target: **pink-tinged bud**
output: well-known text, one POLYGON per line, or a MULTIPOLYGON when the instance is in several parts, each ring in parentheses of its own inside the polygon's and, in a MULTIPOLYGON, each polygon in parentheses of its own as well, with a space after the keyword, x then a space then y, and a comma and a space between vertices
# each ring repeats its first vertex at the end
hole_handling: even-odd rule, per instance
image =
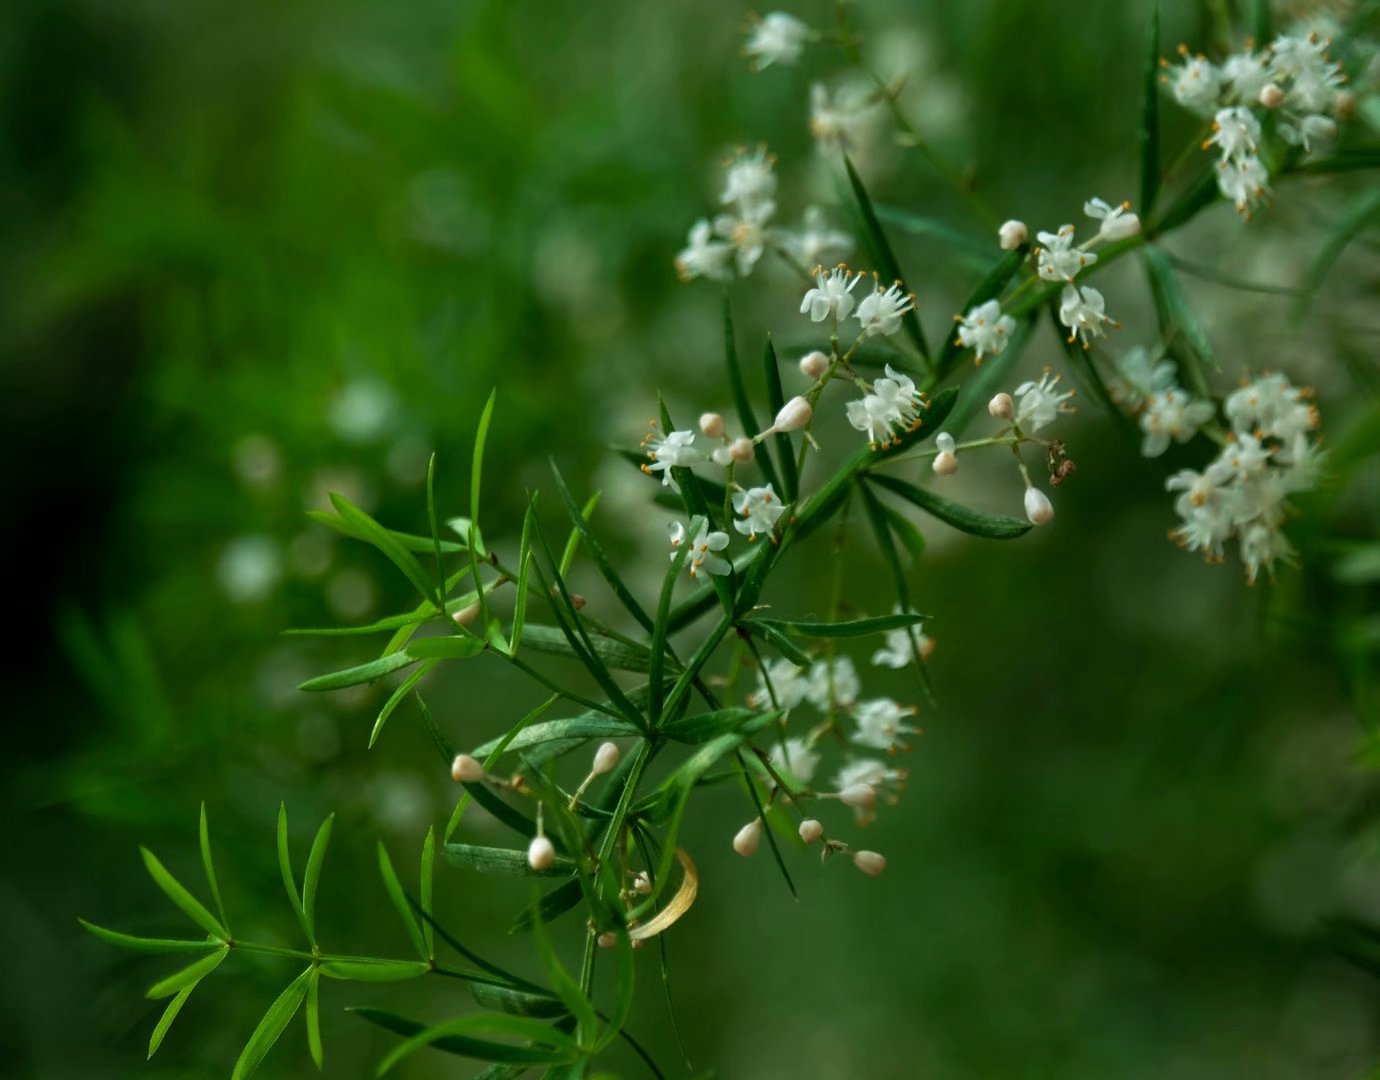
POLYGON ((856 809, 870 812, 875 808, 876 796, 875 790, 869 785, 860 783, 844 788, 838 795, 839 799, 847 805, 856 809))
POLYGON ((988 409, 990 415, 997 420, 1010 421, 1015 417, 1015 405, 1012 396, 1005 392, 997 393, 989 402, 988 409))
POLYGON ((454 781, 460 783, 476 783, 481 782, 485 779, 486 773, 480 762, 470 755, 460 754, 453 759, 451 774, 454 781))
POLYGON ((460 626, 466 626, 472 624, 477 618, 481 612, 480 604, 476 601, 453 613, 452 618, 455 623, 460 626))
POLYGON ((577 611, 583 609, 588 601, 582 594, 572 593, 570 598, 572 607, 577 611))
POLYGON ((816 842, 823 836, 824 830, 822 823, 815 819, 805 819, 800 823, 799 830, 800 838, 807 844, 816 842))
POLYGON ((532 870, 543 871, 548 869, 554 864, 556 856, 554 846, 550 840, 542 834, 533 838, 529 845, 527 856, 527 860, 532 870))
POLYGON ((750 463, 755 458, 755 447, 751 439, 740 437, 732 442, 729 447, 729 453, 733 461, 738 464, 750 463))
POLYGON ((797 396, 785 403, 775 417, 772 430, 779 433, 783 433, 801 429, 807 426, 811 421, 813 410, 806 398, 802 396, 797 396))
POLYGON ((750 857, 756 853, 760 844, 762 825, 760 816, 744 826, 735 834, 732 844, 735 852, 744 857, 750 857))
POLYGON ((813 380, 817 380, 823 377, 829 368, 829 357, 821 351, 815 350, 802 357, 799 363, 799 368, 802 374, 813 380))
POLYGON ((1281 87, 1272 82, 1267 84, 1260 90, 1259 101, 1262 106, 1273 109, 1282 104, 1285 98, 1285 94, 1281 87))
POLYGON ((699 426, 701 433, 710 438, 720 438, 724 435, 725 427, 723 419, 720 414, 712 412, 706 412, 699 418, 699 426))
POLYGON ((942 451, 933 459, 932 468, 937 475, 950 475, 956 472, 959 466, 956 455, 950 451, 942 451))
POLYGON ((612 932, 604 932, 599 934, 596 940, 599 948, 608 950, 616 948, 618 943, 617 935, 612 932))
POLYGON ((1337 93, 1334 103, 1334 110, 1337 118, 1344 121, 1352 118, 1356 112, 1357 96, 1352 90, 1342 90, 1337 93))
POLYGON ((1044 492, 1036 487, 1032 486, 1026 489, 1024 500, 1025 513, 1033 525, 1040 526, 1046 524, 1054 518, 1055 512, 1051 502, 1044 492))
POLYGON ((633 886, 634 892, 640 895, 649 895, 652 891, 652 884, 649 876, 646 871, 641 871, 636 874, 634 879, 633 886))
POLYGON ((713 463, 721 467, 727 467, 733 460, 732 454, 728 446, 718 446, 711 453, 711 459, 713 463))
POLYGON ((604 774, 612 770, 618 764, 621 754, 618 746, 612 742, 604 742, 598 749, 594 758, 591 770, 591 774, 596 776, 604 774))
POLYGON ((1008 251, 1014 250, 1026 242, 1028 235, 1028 228, 1024 222, 1012 219, 1002 224, 999 230, 999 241, 1002 249, 1008 251))
POLYGON ((883 855, 875 852, 863 850, 855 852, 853 856, 854 865, 866 875, 876 877, 883 873, 887 866, 887 861, 883 855))

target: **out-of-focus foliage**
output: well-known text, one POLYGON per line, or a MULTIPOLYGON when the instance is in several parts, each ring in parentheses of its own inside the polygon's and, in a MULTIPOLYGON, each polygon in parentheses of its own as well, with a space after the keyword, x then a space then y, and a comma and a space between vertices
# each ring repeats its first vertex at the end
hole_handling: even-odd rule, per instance
MULTIPOLYGON (((737 54, 744 11, 693 4, 141 4, 24 0, 0 11, 1 392, 16 625, 7 690, 8 867, 0 893, 6 973, 0 1043, 19 1075, 130 1076, 161 1005, 139 998, 155 970, 82 935, 74 918, 146 910, 151 934, 176 924, 136 865, 141 840, 188 880, 199 858, 189 823, 204 798, 217 824, 221 886, 232 909, 266 912, 262 937, 292 940, 271 838, 280 800, 303 825, 339 813, 319 911, 321 939, 407 954, 374 867, 376 833, 412 852, 455 797, 410 702, 373 752, 364 750, 386 687, 325 699, 296 692, 304 676, 341 665, 341 643, 280 638, 285 627, 363 621, 411 602, 381 559, 306 520, 337 489, 395 528, 425 533, 424 467, 435 448, 443 514, 460 513, 472 427, 491 386, 501 387, 485 504, 511 537, 552 452, 581 490, 608 487, 599 514, 655 581, 665 568, 659 519, 641 518, 631 469, 604 466, 606 444, 634 445, 661 389, 684 408, 728 403, 719 370, 718 291, 676 283, 669 263, 687 225, 715 195, 713 163, 736 143, 769 141, 786 175, 817 171, 805 119, 808 81, 835 66, 812 53, 805 69, 749 75, 737 54)), ((1155 470, 1094 410, 1071 436, 1080 467, 1051 530, 996 554, 936 526, 914 592, 939 644, 932 671, 943 704, 912 753, 908 801, 868 836, 893 857, 889 875, 797 874, 802 900, 791 904, 767 861, 735 861, 727 846, 742 812, 729 798, 686 839, 701 853, 701 898, 668 942, 676 1003, 692 1058, 731 1075, 1351 1076, 1375 1061, 1375 985, 1318 943, 1318 918, 1335 913, 1380 920, 1374 841, 1378 511, 1375 233, 1345 251, 1301 322, 1287 304, 1186 275, 1228 373, 1278 366, 1317 386, 1335 474, 1294 530, 1305 568, 1248 591, 1231 568, 1200 566, 1162 539, 1172 520, 1155 470)), ((1022 5, 988 2, 859 5, 878 66, 910 72, 913 109, 939 149, 971 170, 988 204, 1047 228, 1072 217, 1086 193, 1135 191, 1138 70, 1150 4, 1022 5)), ((1294 286, 1346 206, 1299 183, 1249 230, 1219 206, 1179 257, 1294 286)), ((219 1075, 291 972, 270 958, 186 1009, 148 1075, 219 1075)), ((440 723, 468 746, 501 731, 540 700, 494 665, 427 690, 440 723)), ((531 965, 527 940, 500 938, 524 889, 478 889, 438 876, 442 918, 497 939, 504 963, 531 965)), ((961 249, 918 234, 901 251, 931 325, 942 326, 971 284, 961 249)), ((973 230, 967 209, 922 162, 899 151, 878 161, 874 195, 973 230)), ((360 1075, 391 1041, 345 1013, 335 992, 322 998, 329 1074, 360 1075)), ((1164 44, 1220 40, 1224 3, 1164 5, 1164 44)), ((748 331, 790 326, 798 294, 785 276, 737 304, 748 331)), ((659 994, 643 994, 630 1026, 668 1064, 678 1057, 659 994)), ((409 988, 409 1014, 440 1018, 465 1007, 449 986, 409 988)), ((261 1075, 300 1075, 308 1056, 295 1028, 261 1075)), ((800 611, 823 603, 827 581, 799 564, 800 611)), ((1119 313, 1129 345, 1154 333, 1150 310, 1119 313)), ((1026 363, 1061 363, 1054 338, 1039 338, 1026 363)), ((875 614, 884 594, 860 588, 847 604, 875 614)), ((1165 107, 1174 146, 1193 125, 1165 107)), ((1340 186, 1363 194, 1375 175, 1361 173, 1340 186)), ((972 468, 967 491, 1000 479, 972 468)), ((416 1057, 417 1076, 453 1066, 416 1057)))

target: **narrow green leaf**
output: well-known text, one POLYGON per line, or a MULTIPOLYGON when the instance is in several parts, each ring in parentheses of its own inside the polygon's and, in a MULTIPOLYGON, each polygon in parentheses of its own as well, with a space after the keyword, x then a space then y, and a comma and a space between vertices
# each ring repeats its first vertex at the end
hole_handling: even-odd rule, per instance
POLYGON ((210 935, 223 939, 228 938, 228 933, 222 924, 172 876, 155 856, 148 849, 140 847, 140 851, 147 871, 159 887, 179 909, 210 935))
POLYGON ((944 221, 880 203, 873 203, 878 220, 913 235, 936 238, 949 245, 967 266, 984 273, 992 264, 992 243, 990 237, 980 237, 956 228, 944 221))
MULTIPOLYGON (((849 157, 845 153, 844 161, 849 181, 859 209, 864 231, 864 239, 880 274, 888 286, 894 280, 910 283, 903 274, 874 210, 869 196, 849 157)), ((931 354, 923 332, 917 311, 912 310, 903 317, 903 325, 916 348, 926 360, 931 360, 931 354)))
POLYGON ((419 1049, 426 1047, 473 1059, 531 1066, 555 1064, 572 1059, 579 1053, 578 1047, 570 1037, 556 1029, 531 1019, 497 1014, 479 1014, 460 1018, 431 1027, 374 1008, 358 1007, 349 1010, 376 1025, 410 1038, 393 1050, 378 1067, 378 1075, 382 1075, 419 1049), (529 1045, 510 1045, 472 1037, 473 1033, 491 1034, 525 1040, 529 1045))
POLYGON ((740 626, 748 627, 763 638, 781 655, 799 667, 809 667, 813 662, 813 658, 800 647, 790 640, 778 626, 770 622, 750 619, 741 621, 740 626))
POLYGON ((334 813, 330 813, 323 821, 312 843, 304 873, 302 896, 302 902, 305 921, 310 938, 314 941, 315 929, 315 904, 318 886, 326 851, 331 835, 334 817, 334 813))
MULTIPOLYGON (((395 632, 383 650, 381 655, 385 657, 402 651, 415 634, 421 621, 400 626, 395 632)), ((448 599, 445 606, 445 613, 452 615, 479 601, 483 590, 477 589, 452 600, 448 599)), ((466 576, 473 573, 475 577, 474 585, 479 586, 482 582, 477 570, 477 562, 473 561, 467 565, 462 567, 451 575, 447 580, 446 587, 447 595, 466 576)), ((425 601, 416 608, 414 613, 430 618, 439 615, 433 601, 425 601)))
POLYGON ((332 492, 330 498, 340 517, 364 534, 364 539, 373 545, 392 562, 412 583, 424 598, 432 599, 439 609, 443 598, 436 593, 436 584, 427 573, 415 556, 385 528, 343 496, 332 492))
POLYGON ((472 538, 471 542, 475 555, 482 557, 488 556, 478 527, 484 454, 487 437, 495 405, 497 392, 496 387, 491 393, 482 412, 476 434, 473 452, 470 497, 470 512, 472 527, 472 538))
POLYGON ((866 636, 912 626, 920 626, 929 616, 916 613, 899 613, 837 622, 828 622, 809 620, 770 620, 760 619, 748 620, 755 626, 767 624, 786 632, 802 636, 818 638, 852 638, 866 636))
POLYGON ((364 958, 331 959, 319 965, 322 976, 343 981, 372 982, 392 982, 409 980, 428 974, 431 970, 429 962, 419 961, 385 960, 364 958))
POLYGON ((210 844, 208 822, 205 803, 203 799, 200 809, 199 830, 199 843, 204 869, 221 925, 225 926, 228 934, 229 925, 217 880, 210 844))
POLYGON ((536 903, 525 908, 517 915, 509 929, 509 933, 515 933, 529 931, 538 915, 543 921, 548 923, 576 907, 583 897, 583 885, 577 878, 562 884, 546 894, 536 903))
POLYGON ((483 873, 494 873, 511 876, 536 877, 568 877, 576 871, 576 864, 570 858, 558 855, 551 866, 544 870, 535 870, 529 865, 526 850, 507 849, 456 843, 446 843, 443 849, 446 857, 453 865, 483 873))
MULTIPOLYGON (((736 333, 729 294, 726 288, 723 295, 723 323, 726 367, 737 414, 745 436, 751 438, 762 430, 753 410, 736 349, 736 333)), ((769 454, 759 454, 756 461, 766 480, 778 491, 782 490, 780 479, 769 454)))
POLYGON ((518 561, 518 578, 515 584, 516 588, 510 636, 510 655, 516 655, 523 639, 525 629, 532 555, 531 536, 535 514, 535 495, 528 503, 521 533, 518 561))
POLYGON ((228 947, 222 947, 216 952, 203 957, 182 969, 154 984, 146 993, 146 997, 152 1000, 156 1000, 171 996, 185 989, 193 986, 216 969, 224 961, 229 951, 228 947))
POLYGON ((882 503, 882 510, 892 534, 902 545, 911 559, 912 564, 920 558, 925 548, 925 539, 918 527, 899 511, 882 503))
POLYGON ((702 744, 726 734, 737 732, 751 724, 755 730, 760 730, 779 719, 782 714, 776 710, 765 712, 760 710, 735 707, 679 718, 661 729, 661 734, 668 739, 685 744, 702 744))
POLYGON ((1328 234, 1326 242, 1310 263, 1304 281, 1303 288, 1293 307, 1292 317, 1299 321, 1307 311, 1329 272, 1347 247, 1358 237, 1365 226, 1380 213, 1380 186, 1362 192, 1352 199, 1328 234))
MULTIPOLYGON (((1157 219, 1146 227, 1145 234, 1152 238, 1171 232, 1185 224, 1205 208, 1215 203, 1220 196, 1217 180, 1217 167, 1212 165, 1157 219)), ((1101 262, 1106 262, 1105 256, 1101 262)))
POLYGON ((438 589, 438 600, 443 601, 447 592, 446 577, 436 510, 434 486, 434 478, 436 455, 434 451, 429 458, 426 477, 426 484, 428 519, 433 545, 433 554, 435 559, 438 589))
POLYGON ((291 863, 288 826, 285 803, 280 802, 280 808, 277 820, 277 851, 281 877, 291 906, 308 941, 314 946, 313 934, 305 913, 301 898, 298 892, 291 863))
MULTIPOLYGON (((1005 254, 979 283, 964 304, 962 314, 992 299, 998 298, 1012 277, 1019 271, 1029 253, 1028 246, 1022 246, 1005 254)), ((936 365, 936 378, 941 380, 955 372, 965 351, 956 331, 947 334, 936 365)))
POLYGON ((506 736, 486 742, 472 751, 476 758, 489 758, 502 746, 502 752, 513 752, 557 740, 618 738, 639 736, 642 732, 631 724, 599 714, 584 714, 579 716, 534 723, 525 727, 510 739, 506 736))
POLYGON ((1199 398, 1211 398, 1206 371, 1220 371, 1220 366, 1204 329, 1183 295, 1172 267, 1162 252, 1149 245, 1142 252, 1158 315, 1164 344, 1178 358, 1182 382, 1199 398))
POLYGON ((486 646, 485 642, 477 638, 457 635, 446 635, 413 640, 408 646, 407 654, 416 659, 463 659, 472 657, 482 652, 486 646))
MULTIPOLYGON (((649 672, 652 654, 647 646, 615 639, 596 630, 590 636, 590 642, 596 655, 610 668, 643 673, 649 672)), ((534 651, 547 654, 579 658, 560 628, 530 623, 526 631, 527 644, 534 651)), ((678 670, 678 665, 672 665, 672 670, 678 670)))
POLYGON ((404 651, 393 653, 353 667, 310 679, 300 685, 299 689, 311 692, 331 691, 369 682, 417 662, 418 658, 404 651))
POLYGON ((762 829, 775 862, 793 898, 798 900, 798 894, 775 837, 775 833, 767 809, 763 805, 752 778, 741 750, 736 754, 741 771, 743 781, 746 786, 757 814, 762 823, 762 829))
POLYGON ((661 723, 664 690, 663 674, 666 657, 669 628, 669 614, 676 583, 692 550, 692 541, 696 528, 696 520, 692 517, 688 523, 686 537, 679 550, 675 552, 666 571, 659 599, 656 621, 650 649, 648 715, 654 727, 661 723))
POLYGON ((898 599, 898 606, 903 610, 910 609, 910 595, 904 567, 896 550, 880 501, 867 484, 859 482, 858 487, 863 507, 884 560, 891 572, 898 599))
POLYGON ((426 946, 426 954, 428 959, 434 960, 435 954, 433 922, 431 918, 433 907, 433 892, 435 857, 435 836, 434 827, 429 827, 423 844, 419 878, 419 893, 422 918, 422 931, 426 946))
MULTIPOLYGON (((448 840, 457 829, 467 807, 471 801, 478 802, 522 836, 528 838, 535 834, 535 824, 505 803, 486 788, 484 784, 464 784, 465 792, 458 801, 443 834, 443 840, 448 840)), ((488 751, 476 751, 476 755, 485 754, 484 768, 489 769, 495 765, 508 744, 549 710, 559 698, 553 695, 529 712, 488 751)), ((425 703, 418 697, 419 704, 425 711, 425 703)))
MULTIPOLYGON (((794 447, 789 433, 778 433, 773 438, 777 454, 782 485, 780 490, 785 501, 792 504, 797 500, 799 492, 799 479, 796 466, 794 447)), ((769 404, 772 416, 777 415, 786 402, 776 352, 770 335, 768 335, 764 351, 763 362, 769 404)))
POLYGON ((231 1080, 243 1080, 254 1072, 288 1025, 303 1001, 314 966, 306 969, 288 985, 270 1007, 250 1037, 234 1067, 231 1080))
POLYGON ((1157 2, 1150 19, 1147 47, 1143 62, 1142 81, 1141 123, 1138 134, 1140 154, 1140 197, 1138 211, 1143 218, 1148 218, 1153 211, 1160 184, 1160 131, 1159 112, 1161 68, 1159 43, 1160 31, 1160 10, 1157 2))
POLYGON ((158 1049, 171 1026, 187 1000, 196 987, 195 983, 180 990, 168 1005, 155 1027, 150 1038, 147 1057, 151 1059, 158 1049))
POLYGON ((90 933, 111 945, 135 951, 153 954, 166 954, 208 952, 223 948, 223 940, 193 940, 150 938, 132 935, 108 929, 79 918, 79 923, 90 933))
POLYGON ((593 1004, 586 996, 580 985, 569 973, 561 962, 540 915, 540 906, 534 893, 532 935, 551 987, 569 1012, 577 1021, 577 1029, 586 1038, 591 1038, 597 1029, 597 1020, 593 1004))
POLYGON ((310 975, 305 1002, 305 1014, 309 1052, 318 1071, 324 1070, 324 1050, 321 1037, 320 1024, 319 992, 320 974, 319 967, 314 967, 310 975))
MULTIPOLYGON (((308 510, 305 515, 315 522, 323 525, 351 538, 368 542, 368 537, 365 532, 336 514, 322 510, 308 510)), ((398 543, 409 551, 421 554, 430 553, 434 551, 432 538, 390 530, 385 530, 398 543)), ((451 541, 441 541, 441 548, 444 553, 462 552, 466 550, 466 544, 451 541)))
POLYGON ((1251 20, 1250 25, 1251 36, 1260 47, 1268 46, 1274 39, 1272 9, 1271 0, 1251 0, 1250 7, 1251 20))
POLYGON ((515 1015, 548 1019, 568 1015, 570 1011, 562 1001, 550 995, 521 990, 489 983, 470 983, 469 989, 478 1004, 494 1011, 515 1015))
POLYGON ((396 709, 425 677, 441 662, 437 658, 422 663, 397 686, 380 711, 371 730, 368 746, 372 748, 381 733, 383 727, 396 709))
POLYGON ((872 474, 868 481, 900 496, 919 508, 959 530, 977 536, 990 539, 1012 539, 1023 535, 1033 527, 1029 521, 1003 515, 990 514, 972 509, 937 495, 928 490, 890 476, 872 474))
POLYGON ((1370 170, 1380 167, 1380 147, 1362 147, 1360 148, 1339 150, 1326 157, 1304 160, 1293 166, 1290 171, 1311 174, 1328 174, 1370 170))
POLYGON ((416 918, 400 884, 384 844, 379 840, 377 847, 379 870, 389 896, 407 932, 419 954, 425 959, 429 957, 429 951, 416 918))

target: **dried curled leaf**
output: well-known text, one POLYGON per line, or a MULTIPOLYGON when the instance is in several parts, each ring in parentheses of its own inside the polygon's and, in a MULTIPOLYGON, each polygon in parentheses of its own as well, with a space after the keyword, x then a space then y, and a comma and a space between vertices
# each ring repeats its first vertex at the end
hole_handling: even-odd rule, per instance
POLYGON ((698 874, 694 862, 683 848, 676 848, 676 855, 682 867, 683 875, 679 888, 663 908, 652 918, 629 930, 629 937, 634 941, 650 939, 668 929, 684 915, 694 903, 698 892, 698 874))

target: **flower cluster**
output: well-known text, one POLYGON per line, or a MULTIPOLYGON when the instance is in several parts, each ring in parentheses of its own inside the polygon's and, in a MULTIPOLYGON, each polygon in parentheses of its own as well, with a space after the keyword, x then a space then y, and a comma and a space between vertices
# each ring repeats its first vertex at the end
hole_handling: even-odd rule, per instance
POLYGON ((1201 551, 1209 561, 1221 560, 1226 542, 1236 539, 1248 581, 1254 583, 1262 569, 1272 572, 1275 562, 1291 558, 1293 550, 1281 528, 1288 511, 1288 496, 1315 487, 1320 477, 1323 456, 1313 435, 1319 420, 1307 390, 1295 387, 1281 374, 1266 374, 1242 386, 1229 396, 1223 408, 1232 430, 1217 458, 1202 471, 1182 469, 1167 480, 1167 490, 1179 493, 1174 507, 1182 522, 1170 535, 1188 550, 1201 551))
POLYGON ((1252 110, 1259 107, 1279 112, 1279 121, 1275 128, 1281 140, 1310 154, 1317 145, 1329 142, 1337 135, 1337 119, 1346 116, 1355 104, 1350 93, 1343 89, 1342 67, 1328 56, 1329 41, 1311 33, 1279 36, 1267 49, 1257 52, 1250 46, 1215 65, 1203 55, 1190 55, 1186 46, 1180 46, 1181 63, 1169 68, 1164 78, 1176 100, 1183 106, 1212 120, 1212 135, 1203 144, 1218 149, 1217 180, 1220 191, 1247 218, 1268 197, 1270 176, 1261 154, 1262 127, 1252 110))

